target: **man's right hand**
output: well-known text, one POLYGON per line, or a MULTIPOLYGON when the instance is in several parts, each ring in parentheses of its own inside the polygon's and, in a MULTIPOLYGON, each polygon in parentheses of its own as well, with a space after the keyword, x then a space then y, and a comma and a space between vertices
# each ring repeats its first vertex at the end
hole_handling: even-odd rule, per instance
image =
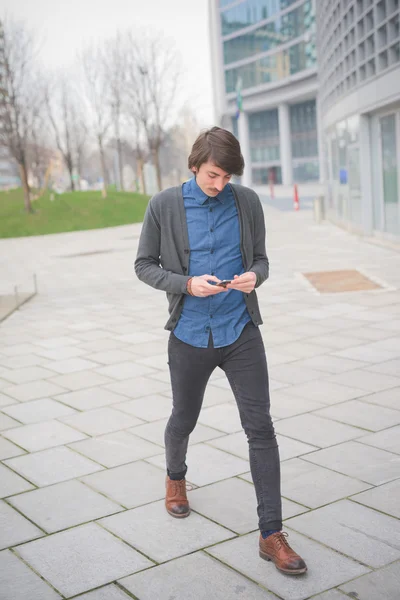
POLYGON ((212 281, 218 284, 221 280, 214 276, 206 274, 205 275, 193 277, 191 281, 191 290, 193 295, 197 297, 205 297, 223 292, 230 291, 223 287, 209 284, 208 281, 212 281))

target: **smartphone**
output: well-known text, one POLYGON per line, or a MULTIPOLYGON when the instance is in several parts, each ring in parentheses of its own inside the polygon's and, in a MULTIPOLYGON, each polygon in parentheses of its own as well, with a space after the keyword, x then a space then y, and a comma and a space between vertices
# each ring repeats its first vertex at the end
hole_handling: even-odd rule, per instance
POLYGON ((217 286, 226 287, 230 282, 231 284, 231 280, 221 280, 220 282, 216 284, 217 286))

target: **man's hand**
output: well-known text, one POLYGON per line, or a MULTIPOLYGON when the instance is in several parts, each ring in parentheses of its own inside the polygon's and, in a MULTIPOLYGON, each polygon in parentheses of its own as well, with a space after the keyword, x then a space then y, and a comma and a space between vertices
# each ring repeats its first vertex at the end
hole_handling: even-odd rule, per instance
POLYGON ((220 280, 217 277, 206 274, 205 275, 193 277, 191 283, 191 290, 193 295, 197 297, 205 297, 228 291, 224 287, 212 285, 207 281, 212 281, 219 284, 220 280))
POLYGON ((227 289, 232 289, 240 291, 244 293, 249 293, 254 290, 256 284, 257 278, 256 274, 253 272, 246 272, 239 276, 235 275, 231 283, 227 285, 227 289))

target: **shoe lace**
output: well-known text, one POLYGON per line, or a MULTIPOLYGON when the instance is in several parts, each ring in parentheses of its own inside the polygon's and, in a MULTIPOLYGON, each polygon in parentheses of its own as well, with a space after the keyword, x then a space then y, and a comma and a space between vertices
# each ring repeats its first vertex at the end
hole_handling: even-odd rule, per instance
POLYGON ((285 546, 291 550, 292 550, 291 547, 288 542, 287 539, 290 535, 286 532, 279 532, 275 534, 275 538, 279 549, 283 546, 285 546))
POLYGON ((172 479, 173 491, 173 495, 176 496, 184 496, 186 491, 188 490, 189 491, 193 489, 193 485, 187 484, 185 479, 172 479))

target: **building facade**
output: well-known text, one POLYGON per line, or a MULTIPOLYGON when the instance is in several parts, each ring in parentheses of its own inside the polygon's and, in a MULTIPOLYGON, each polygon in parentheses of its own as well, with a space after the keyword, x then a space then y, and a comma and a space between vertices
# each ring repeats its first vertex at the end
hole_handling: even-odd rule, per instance
POLYGON ((273 181, 278 184, 290 185, 296 183, 320 181, 320 146, 317 128, 318 121, 315 4, 315 0, 209 0, 212 61, 214 89, 214 101, 217 123, 231 130, 240 140, 246 166, 242 182, 247 185, 261 185, 273 181), (238 113, 237 108, 239 96, 242 110, 238 113))
POLYGON ((354 231, 400 242, 400 0, 317 0, 318 68, 319 72, 320 125, 326 180, 325 202, 329 216, 354 231))

